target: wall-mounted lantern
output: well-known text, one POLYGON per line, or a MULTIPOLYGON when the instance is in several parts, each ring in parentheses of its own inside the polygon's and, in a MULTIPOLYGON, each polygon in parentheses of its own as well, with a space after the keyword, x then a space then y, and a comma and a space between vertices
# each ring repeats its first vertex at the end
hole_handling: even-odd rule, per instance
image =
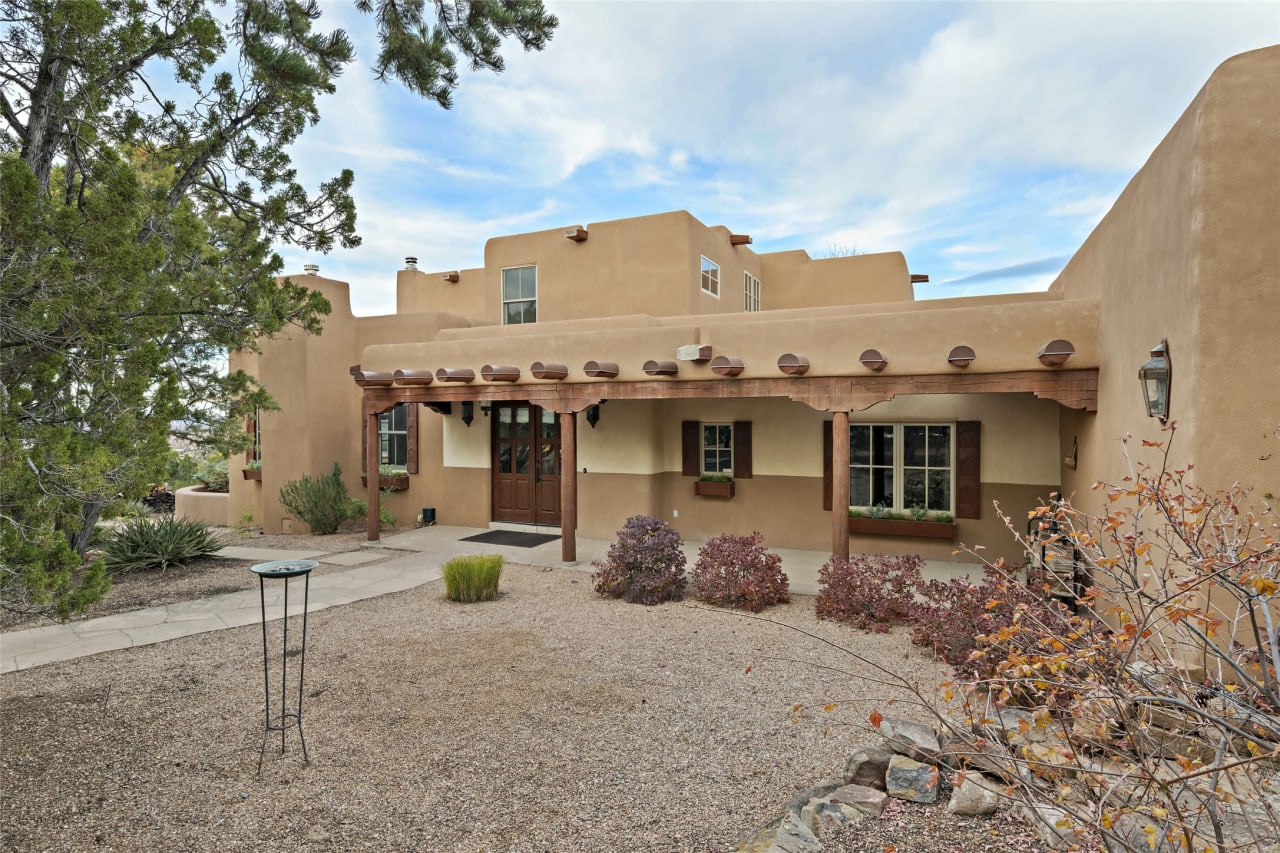
POLYGON ((461 406, 461 419, 468 428, 474 420, 474 401, 462 401, 461 406))
POLYGON ((588 407, 586 413, 586 419, 591 428, 595 428, 600 419, 600 406, 597 404, 588 407))
POLYGON ((1171 387, 1171 361, 1167 340, 1163 339, 1150 353, 1151 357, 1139 370, 1139 377, 1143 392, 1148 416, 1158 418, 1162 424, 1166 423, 1170 412, 1169 403, 1171 387))

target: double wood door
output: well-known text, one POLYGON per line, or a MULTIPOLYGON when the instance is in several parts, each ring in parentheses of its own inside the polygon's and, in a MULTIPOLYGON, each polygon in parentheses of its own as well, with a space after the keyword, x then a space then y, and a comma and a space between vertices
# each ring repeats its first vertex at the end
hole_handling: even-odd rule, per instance
POLYGON ((561 521, 560 494, 561 461, 559 424, 556 413, 531 404, 519 402, 494 402, 490 418, 492 426, 493 519, 499 521, 532 523, 542 525, 559 526, 561 521))

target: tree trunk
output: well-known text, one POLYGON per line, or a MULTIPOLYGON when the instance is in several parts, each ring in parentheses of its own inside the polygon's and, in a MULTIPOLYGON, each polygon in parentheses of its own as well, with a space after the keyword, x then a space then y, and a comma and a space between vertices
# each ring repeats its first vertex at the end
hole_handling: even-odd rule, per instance
POLYGON ((88 501, 82 505, 81 522, 80 528, 76 531, 68 531, 67 535, 70 547, 83 558, 88 549, 93 531, 107 502, 101 499, 88 501))
POLYGON ((36 176, 43 193, 48 193, 52 165, 57 148, 61 121, 60 112, 63 99, 68 63, 57 54, 60 45, 46 43, 32 92, 27 124, 22 142, 21 157, 30 167, 36 176))

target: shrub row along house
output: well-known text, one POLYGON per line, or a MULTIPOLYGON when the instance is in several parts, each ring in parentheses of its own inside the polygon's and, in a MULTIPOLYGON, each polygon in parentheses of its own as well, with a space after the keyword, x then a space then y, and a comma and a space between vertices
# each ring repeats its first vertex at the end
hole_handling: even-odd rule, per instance
POLYGON ((1221 66, 1046 293, 915 301, 915 276, 900 252, 815 260, 803 251, 756 253, 750 236, 703 223, 682 211, 490 239, 482 268, 425 272, 411 258, 397 274, 397 311, 391 316, 353 317, 347 284, 309 272, 300 279, 333 302, 323 335, 266 341, 260 353, 234 353, 232 361, 259 377, 283 407, 254 423, 260 469, 232 479, 230 519, 251 512, 270 531, 295 528, 276 498, 285 481, 340 464, 352 490, 368 489, 370 539, 377 539, 380 500, 404 523, 431 507, 438 523, 482 527, 499 522, 560 528, 565 561, 576 560, 575 535, 608 540, 627 517, 641 512, 667 520, 687 539, 759 530, 773 547, 911 553, 948 560, 956 542, 983 543, 992 553, 1021 557, 992 504, 1020 519, 1054 490, 1084 496, 1094 480, 1122 476, 1121 435, 1158 438, 1160 423, 1149 416, 1138 371, 1149 360, 1170 366, 1160 405, 1179 426, 1175 460, 1192 460, 1204 486, 1226 485, 1238 479, 1278 493, 1277 460, 1262 460, 1280 416, 1280 385, 1274 358, 1280 315, 1280 48, 1236 56, 1221 66), (388 465, 405 472, 395 493, 380 496, 378 471, 388 465))

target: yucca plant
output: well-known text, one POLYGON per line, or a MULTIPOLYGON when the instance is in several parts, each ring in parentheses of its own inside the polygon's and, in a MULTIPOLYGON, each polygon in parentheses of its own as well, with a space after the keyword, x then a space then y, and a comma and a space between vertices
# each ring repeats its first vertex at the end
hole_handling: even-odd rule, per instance
POLYGON ((157 520, 143 519, 132 521, 118 530, 106 545, 104 552, 105 565, 109 573, 117 573, 170 568, 197 558, 209 556, 221 549, 222 543, 205 522, 166 515, 157 520))
POLYGON ((498 597, 498 584, 504 562, 503 555, 472 555, 455 557, 447 562, 442 569, 447 599, 465 603, 494 600, 498 597))

